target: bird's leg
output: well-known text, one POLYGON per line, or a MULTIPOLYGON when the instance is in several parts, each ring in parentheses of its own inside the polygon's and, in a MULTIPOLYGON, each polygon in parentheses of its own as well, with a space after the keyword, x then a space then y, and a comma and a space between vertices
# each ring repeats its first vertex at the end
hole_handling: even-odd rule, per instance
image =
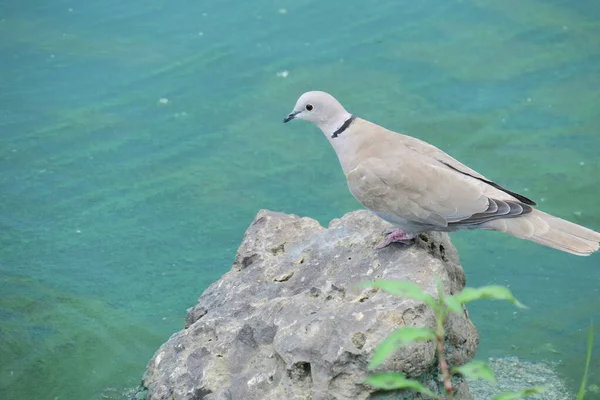
POLYGON ((416 235, 412 234, 408 234, 397 228, 392 228, 385 231, 386 236, 384 240, 378 244, 375 248, 377 249, 381 249, 388 246, 389 244, 394 243, 412 244, 416 235))

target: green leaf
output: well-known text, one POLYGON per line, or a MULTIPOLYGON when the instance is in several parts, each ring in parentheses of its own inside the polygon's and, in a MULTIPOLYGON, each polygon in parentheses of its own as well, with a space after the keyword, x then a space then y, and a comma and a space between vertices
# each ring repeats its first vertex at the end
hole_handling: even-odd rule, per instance
POLYGON ((497 383, 494 373, 490 367, 487 363, 480 361, 474 360, 462 366, 453 368, 453 372, 459 373, 467 378, 474 379, 484 379, 489 381, 493 383, 497 383))
POLYGON ((456 313, 462 313, 463 309, 460 301, 454 296, 446 296, 448 297, 444 297, 444 302, 448 308, 450 310, 456 313))
POLYGON ((546 391, 546 387, 535 387, 516 392, 504 392, 494 397, 493 400, 514 400, 521 399, 534 394, 540 394, 546 391))
POLYGON ((373 353, 373 355, 368 367, 370 369, 374 369, 382 363, 397 349, 413 342, 431 340, 435 339, 435 333, 431 329, 414 327, 403 327, 393 332, 384 339, 377 347, 373 353))
POLYGON ((359 284, 364 287, 372 287, 379 288, 394 295, 411 298, 423 302, 433 308, 435 308, 435 302, 432 296, 424 291, 415 283, 402 281, 390 281, 381 280, 377 281, 372 281, 359 284))
POLYGON ((441 279, 437 276, 436 277, 436 285, 438 296, 438 300, 444 298, 443 288, 443 284, 441 279))
POLYGON ((577 400, 583 400, 584 398, 587 381, 588 374, 592 351, 594 335, 593 326, 593 321, 590 326, 589 331, 587 349, 587 353, 585 366, 584 373, 578 394, 577 400))
POLYGON ((375 374, 367 378, 363 383, 370 385, 376 388, 385 390, 404 389, 409 389, 426 395, 436 399, 440 399, 442 398, 436 395, 416 380, 411 380, 406 378, 402 375, 397 373, 378 373, 380 374, 375 374))
POLYGON ((509 289, 501 286, 493 285, 479 288, 472 288, 466 287, 454 297, 462 304, 479 299, 488 299, 507 300, 514 304, 520 308, 527 308, 514 297, 509 289))

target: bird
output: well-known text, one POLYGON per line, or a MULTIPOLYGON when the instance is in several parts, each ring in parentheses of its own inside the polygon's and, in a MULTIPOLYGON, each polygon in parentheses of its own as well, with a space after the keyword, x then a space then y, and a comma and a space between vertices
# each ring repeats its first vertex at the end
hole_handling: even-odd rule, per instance
POLYGON ((284 118, 283 123, 298 119, 312 122, 322 131, 335 151, 346 178, 349 190, 356 200, 380 218, 394 226, 385 232, 385 239, 375 247, 381 249, 395 242, 411 244, 419 234, 432 231, 451 232, 463 229, 480 229, 502 232, 565 252, 580 256, 588 256, 600 248, 600 233, 536 209, 537 203, 527 197, 507 189, 468 167, 435 146, 414 137, 395 132, 350 113, 331 95, 322 91, 309 91, 300 96, 291 112, 284 118))

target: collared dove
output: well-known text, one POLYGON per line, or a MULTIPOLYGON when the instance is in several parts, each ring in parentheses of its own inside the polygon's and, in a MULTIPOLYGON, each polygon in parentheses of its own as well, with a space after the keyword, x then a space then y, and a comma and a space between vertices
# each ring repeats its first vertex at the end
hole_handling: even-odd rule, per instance
POLYGON ((334 97, 325 92, 311 91, 300 96, 293 110, 284 120, 302 119, 312 122, 320 128, 334 149, 347 179, 349 190, 358 202, 395 227, 389 231, 385 240, 377 247, 384 247, 393 242, 409 242, 420 233, 430 231, 452 231, 477 228, 502 232, 576 255, 586 256, 599 249, 600 233, 556 217, 535 209, 536 203, 524 196, 506 189, 461 163, 434 146, 415 138, 394 132, 348 113, 334 97))

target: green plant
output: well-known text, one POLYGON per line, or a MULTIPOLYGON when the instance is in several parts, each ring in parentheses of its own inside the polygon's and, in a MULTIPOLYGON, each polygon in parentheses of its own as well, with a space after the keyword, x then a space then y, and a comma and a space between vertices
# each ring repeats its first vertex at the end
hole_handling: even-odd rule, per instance
MULTIPOLYGON (((378 345, 374 351, 368 369, 373 370, 382 364, 395 350, 414 342, 432 340, 436 342, 436 355, 443 378, 444 389, 447 400, 453 400, 454 392, 452 384, 452 375, 458 374, 470 379, 484 379, 496 384, 496 378, 491 368, 485 362, 474 360, 464 365, 451 368, 447 363, 444 348, 445 334, 444 323, 450 312, 463 313, 463 304, 480 299, 492 299, 509 301, 519 308, 526 308, 512 294, 509 289, 499 286, 487 286, 479 288, 464 288, 460 293, 449 296, 444 296, 441 284, 438 280, 438 294, 437 299, 422 290, 418 285, 409 282, 393 281, 371 281, 361 285, 365 287, 379 288, 394 295, 411 298, 424 303, 434 311, 436 319, 436 328, 402 327, 392 333, 378 345)), ((435 399, 444 398, 434 393, 417 380, 409 379, 400 373, 394 372, 372 373, 364 382, 379 389, 386 390, 406 389, 415 391, 435 399)), ((514 400, 523 398, 530 395, 544 392, 546 388, 536 387, 517 392, 504 392, 497 395, 493 400, 514 400)), ((591 351, 588 350, 588 365, 591 351)))
POLYGON ((583 400, 586 390, 585 391, 588 376, 593 344, 593 338, 594 334, 593 327, 593 322, 590 325, 588 337, 587 350, 586 361, 584 371, 584 375, 580 387, 577 398, 577 400, 583 400))

